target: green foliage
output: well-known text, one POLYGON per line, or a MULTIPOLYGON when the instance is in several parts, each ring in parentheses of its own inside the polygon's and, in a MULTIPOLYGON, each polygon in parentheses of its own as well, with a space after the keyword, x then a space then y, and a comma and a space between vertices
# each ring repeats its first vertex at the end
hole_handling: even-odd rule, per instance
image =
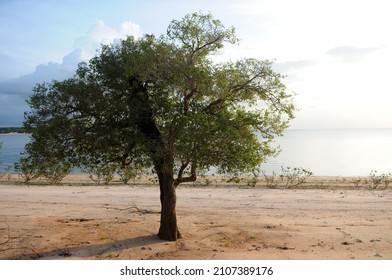
POLYGON ((108 184, 113 180, 115 171, 116 171, 116 166, 113 164, 108 163, 108 164, 97 165, 88 167, 85 171, 89 173, 89 177, 93 182, 100 183, 108 184))
POLYGON ((240 184, 241 182, 241 178, 237 176, 234 176, 230 177, 227 181, 227 183, 231 183, 240 184))
POLYGON ((39 84, 34 88, 34 93, 28 101, 31 110, 25 114, 24 130, 32 135, 32 141, 26 147, 27 159, 22 159, 19 168, 30 180, 34 173, 56 181, 76 166, 90 171, 107 182, 116 171, 122 173, 125 181, 141 170, 152 167, 159 176, 165 173, 173 177, 175 185, 196 180, 196 175, 213 166, 221 173, 250 172, 269 157, 277 154, 279 150, 273 147, 274 138, 282 134, 293 117, 294 108, 292 98, 281 81, 283 77, 272 70, 272 62, 250 58, 222 63, 214 63, 211 57, 218 54, 225 44, 237 43, 234 27, 228 28, 209 14, 194 13, 186 16, 181 21, 172 21, 165 35, 158 37, 147 35, 137 40, 130 36, 118 44, 103 46, 99 54, 86 63, 79 64, 75 77, 62 81, 39 84), (126 166, 133 166, 131 173, 126 166))
POLYGON ((130 167, 131 166, 125 166, 125 167, 118 169, 118 171, 117 172, 120 177, 121 181, 125 184, 127 184, 130 180, 134 178, 139 174, 138 169, 130 167))
POLYGON ((63 138, 61 139, 57 138, 45 137, 45 131, 52 133, 55 131, 61 131, 61 126, 55 125, 48 130, 43 127, 39 127, 35 133, 36 138, 25 146, 25 150, 19 162, 14 164, 15 169, 24 179, 26 183, 34 179, 43 178, 54 184, 58 184, 64 177, 70 173, 72 169, 72 165, 65 155, 66 151, 64 150, 62 140, 67 141, 63 138), (56 156, 56 151, 59 154, 56 156))
POLYGON ((23 128, 19 127, 0 127, 0 134, 17 133, 24 133, 23 128))
POLYGON ((19 162, 15 163, 14 168, 20 175, 24 180, 25 184, 35 179, 42 178, 47 179, 50 183, 55 184, 60 183, 62 179, 70 173, 71 169, 71 165, 67 164, 68 163, 56 162, 48 159, 47 161, 43 162, 38 162, 36 158, 30 156, 28 157, 22 157, 19 162))
POLYGON ((126 185, 131 179, 136 177, 140 173, 137 171, 142 170, 142 167, 137 167, 134 165, 122 165, 120 166, 116 163, 110 162, 106 162, 108 163, 102 164, 102 163, 86 167, 83 171, 89 174, 89 178, 94 182, 108 184, 113 181, 115 174, 119 175, 121 181, 126 185))
POLYGON ((31 163, 31 159, 27 158, 21 158, 19 161, 14 164, 14 168, 17 173, 23 178, 25 184, 26 183, 27 183, 41 176, 40 175, 38 168, 38 164, 31 163))
POLYGON ((48 165, 46 169, 43 170, 43 175, 50 183, 57 184, 61 182, 63 178, 69 174, 71 170, 71 166, 61 163, 55 163, 57 164, 52 164, 48 165))

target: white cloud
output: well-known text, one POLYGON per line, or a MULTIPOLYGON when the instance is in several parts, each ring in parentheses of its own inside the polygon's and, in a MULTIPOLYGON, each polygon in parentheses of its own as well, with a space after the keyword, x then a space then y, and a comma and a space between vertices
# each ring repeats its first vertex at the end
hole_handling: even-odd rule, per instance
MULTIPOLYGON (((0 126, 9 125, 20 125, 23 118, 23 113, 28 108, 24 100, 33 93, 33 88, 37 83, 48 82, 55 80, 63 80, 72 77, 75 73, 78 63, 82 61, 86 61, 93 57, 101 44, 109 44, 114 42, 119 39, 124 39, 129 35, 139 37, 141 33, 140 28, 137 24, 127 21, 123 22, 120 27, 116 29, 109 27, 102 21, 97 21, 86 35, 76 40, 74 50, 68 54, 64 56, 61 63, 51 62, 38 65, 32 73, 18 77, 19 78, 8 80, 3 79, 0 82, 0 98, 1 102, 0 111, 0 126)), ((0 55, 0 61, 4 58, 0 55)))
POLYGON ((338 57, 341 61, 346 62, 351 62, 358 61, 378 51, 383 49, 385 47, 371 47, 363 48, 352 46, 342 46, 334 48, 333 48, 327 51, 327 54, 333 56, 338 57))
POLYGON ((315 60, 309 59, 305 59, 303 60, 290 61, 282 62, 277 62, 273 64, 273 69, 279 73, 281 73, 286 76, 285 82, 286 81, 288 80, 291 81, 300 79, 300 74, 305 70, 306 70, 310 67, 316 66, 319 62, 315 60))
POLYGON ((87 34, 75 40, 75 47, 81 49, 84 53, 86 57, 90 58, 96 54, 97 49, 103 44, 110 44, 119 39, 124 39, 128 36, 133 36, 137 38, 141 36, 141 30, 140 26, 130 21, 126 21, 122 22, 119 29, 112 28, 108 26, 101 20, 97 20, 91 28, 87 34))
POLYGON ((64 56, 61 63, 51 62, 38 65, 32 73, 21 76, 15 79, 0 82, 0 95, 9 94, 26 97, 31 94, 33 88, 36 83, 49 82, 53 80, 63 80, 72 76, 75 72, 78 63, 89 59, 94 56, 97 49, 99 48, 100 44, 109 44, 118 39, 123 39, 130 35, 137 37, 140 36, 140 27, 136 24, 129 21, 126 21, 121 24, 120 28, 116 29, 109 27, 102 21, 97 21, 86 35, 76 40, 75 44, 76 48, 70 53, 64 56))

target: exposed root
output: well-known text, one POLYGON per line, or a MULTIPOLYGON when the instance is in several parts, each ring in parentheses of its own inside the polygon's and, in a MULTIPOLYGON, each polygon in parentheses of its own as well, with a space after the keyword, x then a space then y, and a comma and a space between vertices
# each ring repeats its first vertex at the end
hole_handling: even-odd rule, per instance
POLYGON ((129 211, 131 213, 135 213, 133 212, 144 214, 159 214, 162 212, 158 211, 154 211, 146 209, 141 209, 133 202, 132 201, 132 206, 125 208, 107 207, 105 208, 107 209, 111 209, 121 211, 129 211))

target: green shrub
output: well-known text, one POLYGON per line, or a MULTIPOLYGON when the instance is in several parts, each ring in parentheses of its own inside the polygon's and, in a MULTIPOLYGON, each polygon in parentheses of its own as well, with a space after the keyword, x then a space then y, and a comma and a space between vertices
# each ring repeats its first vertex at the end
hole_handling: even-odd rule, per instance
POLYGON ((66 163, 61 163, 53 161, 39 161, 41 162, 36 161, 31 157, 22 157, 18 162, 14 164, 14 168, 19 175, 24 179, 24 183, 28 183, 29 181, 43 177, 51 183, 56 184, 60 183, 63 178, 69 174, 71 170, 71 166, 66 163))
POLYGON ((131 179, 135 178, 138 174, 135 169, 129 166, 126 166, 122 168, 119 168, 117 172, 120 177, 120 180, 125 184, 127 184, 131 179))
POLYGON ((232 176, 234 177, 230 177, 227 181, 227 183, 233 183, 237 184, 241 183, 241 178, 237 176, 232 176))
POLYGON ((92 181, 97 183, 99 184, 103 182, 106 185, 110 183, 114 178, 114 175, 116 171, 117 167, 113 164, 107 163, 109 164, 98 164, 94 166, 90 166, 85 169, 86 172, 89 173, 89 177, 92 181))
POLYGON ((44 169, 43 174, 43 175, 50 183, 55 184, 59 184, 63 179, 66 176, 70 173, 71 169, 72 168, 68 165, 59 163, 55 163, 51 165, 49 165, 44 169))
POLYGON ((26 183, 27 183, 39 177, 40 177, 39 170, 38 172, 37 166, 35 166, 32 162, 30 158, 21 158, 19 161, 14 164, 14 168, 17 173, 23 178, 25 184, 26 183))

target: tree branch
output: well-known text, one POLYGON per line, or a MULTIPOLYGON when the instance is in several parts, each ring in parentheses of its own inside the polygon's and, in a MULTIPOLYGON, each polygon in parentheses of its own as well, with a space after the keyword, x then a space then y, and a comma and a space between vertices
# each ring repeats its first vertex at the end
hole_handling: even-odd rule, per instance
POLYGON ((259 77, 260 77, 260 74, 258 74, 256 75, 244 82, 245 83, 235 85, 230 88, 230 92, 235 92, 245 89, 247 85, 248 85, 253 82, 253 81, 259 77))
POLYGON ((195 52, 199 51, 209 46, 214 44, 220 40, 224 39, 223 38, 223 36, 216 36, 216 37, 211 40, 212 41, 207 41, 206 43, 201 46, 200 47, 198 42, 198 47, 193 51, 195 52))
POLYGON ((191 175, 187 177, 182 177, 183 173, 187 166, 188 166, 189 162, 185 162, 187 163, 183 163, 178 174, 177 180, 176 178, 174 181, 174 185, 176 188, 179 184, 187 182, 192 182, 196 181, 197 177, 196 172, 196 164, 192 163, 191 168, 191 175))
POLYGON ((223 36, 217 36, 214 38, 211 39, 213 40, 207 42, 200 46, 199 44, 200 44, 198 37, 197 40, 196 48, 192 48, 190 59, 190 61, 193 61, 193 59, 197 52, 214 44, 223 39, 223 36))
POLYGON ((218 98, 218 99, 212 102, 203 109, 204 112, 212 112, 213 107, 221 105, 225 102, 225 99, 221 98, 218 98))
POLYGON ((189 94, 185 95, 184 98, 184 106, 183 110, 184 115, 187 115, 189 111, 189 104, 192 98, 196 93, 197 91, 196 89, 192 89, 189 94))
POLYGON ((178 173, 177 179, 178 178, 182 178, 183 174, 183 173, 187 167, 189 163, 189 161, 183 163, 182 164, 178 173))

